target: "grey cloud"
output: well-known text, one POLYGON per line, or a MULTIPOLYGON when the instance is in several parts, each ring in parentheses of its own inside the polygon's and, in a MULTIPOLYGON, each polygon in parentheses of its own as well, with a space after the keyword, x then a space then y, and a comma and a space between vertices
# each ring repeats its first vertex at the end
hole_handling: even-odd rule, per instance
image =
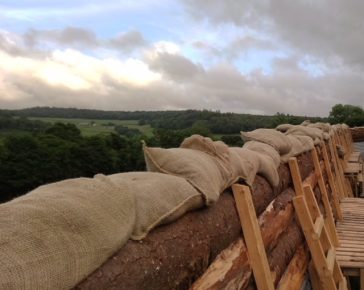
POLYGON ((217 24, 227 22, 231 22, 237 25, 257 24, 262 22, 259 14, 260 10, 266 9, 267 5, 267 1, 263 0, 256 1, 250 0, 227 0, 223 1, 215 0, 180 0, 185 6, 188 12, 196 19, 207 19, 212 22, 217 24))
POLYGON ((325 0, 315 1, 299 0, 295 1, 287 0, 278 1, 272 0, 261 0, 257 1, 247 0, 229 0, 225 1, 213 0, 179 0, 185 5, 186 9, 196 20, 207 19, 214 25, 219 25, 225 23, 230 23, 239 27, 244 27, 272 37, 278 42, 289 46, 303 55, 310 55, 325 60, 329 66, 334 66, 339 57, 347 66, 364 66, 364 39, 362 35, 364 27, 364 19, 361 14, 364 9, 364 2, 355 0, 342 1, 338 0, 325 0))
POLYGON ((121 50, 126 52, 130 52, 134 50, 136 48, 145 46, 147 43, 143 36, 139 31, 135 30, 130 30, 130 31, 122 33, 118 36, 109 40, 109 44, 113 47, 121 50))
POLYGON ((266 50, 273 50, 277 49, 277 45, 276 45, 271 41, 266 39, 262 39, 254 36, 248 35, 249 36, 244 36, 234 39, 231 43, 227 44, 226 48, 224 50, 225 54, 229 59, 233 59, 239 57, 242 53, 246 52, 251 49, 266 50))
POLYGON ((270 6, 269 15, 274 22, 278 33, 282 39, 290 44, 302 53, 306 52, 322 58, 337 56, 341 58, 349 65, 364 65, 364 58, 363 54, 364 46, 364 40, 362 33, 364 26, 364 20, 361 13, 364 9, 364 2, 352 0, 344 1, 337 0, 329 1, 325 0, 319 1, 293 1, 283 0, 277 5, 275 3, 270 6))
POLYGON ((157 56, 150 59, 148 63, 150 68, 153 70, 163 73, 166 77, 176 81, 184 81, 193 79, 197 74, 203 73, 203 68, 195 64, 188 59, 180 55, 175 54, 163 53, 157 53, 157 56))
POLYGON ((215 56, 219 57, 223 55, 223 51, 222 50, 217 48, 210 44, 203 41, 194 41, 192 44, 193 47, 201 51, 203 51, 204 55, 209 56, 215 57, 215 56))
POLYGON ((4 51, 9 54, 12 55, 18 55, 22 54, 22 50, 21 48, 17 46, 15 42, 10 41, 6 35, 0 31, 0 50, 4 51))
POLYGON ((93 47, 98 45, 98 41, 95 34, 91 31, 86 29, 75 27, 67 27, 61 30, 41 30, 31 29, 26 32, 23 37, 26 45, 33 47, 37 45, 42 42, 55 42, 59 44, 68 45, 78 45, 93 46, 93 47))
MULTIPOLYGON (((271 114, 278 112, 305 115, 327 115, 334 104, 349 102, 355 105, 361 105, 362 99, 360 94, 364 89, 364 76, 359 73, 336 73, 314 78, 304 71, 298 66, 296 57, 289 59, 280 59, 275 62, 273 75, 265 75, 257 71, 248 76, 244 76, 233 66, 229 64, 222 64, 195 74, 193 78, 185 78, 181 81, 181 74, 173 75, 175 78, 162 79, 143 86, 139 86, 126 83, 120 83, 107 78, 103 78, 103 86, 107 88, 107 93, 101 92, 94 88, 83 90, 73 90, 60 86, 49 85, 30 75, 6 75, 6 81, 17 96, 15 100, 0 97, 0 107, 7 108, 34 106, 38 105, 59 106, 72 106, 77 107, 122 110, 151 110, 174 109, 208 109, 226 111, 271 114)), ((187 74, 187 70, 182 75, 187 74)))
POLYGON ((85 47, 94 49, 98 48, 115 49, 128 53, 132 52, 134 49, 145 46, 147 42, 139 31, 135 30, 131 30, 120 34, 116 37, 108 39, 99 39, 93 31, 78 27, 67 27, 60 30, 44 30, 30 29, 22 36, 25 46, 34 49, 39 46, 39 50, 46 50, 47 44, 52 43, 63 46, 81 47, 85 47))

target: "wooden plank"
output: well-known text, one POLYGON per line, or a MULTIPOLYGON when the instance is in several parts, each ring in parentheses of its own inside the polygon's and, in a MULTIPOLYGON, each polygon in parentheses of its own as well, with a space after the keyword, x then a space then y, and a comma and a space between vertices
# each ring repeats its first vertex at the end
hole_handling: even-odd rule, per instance
MULTIPOLYGON (((320 190, 322 196, 322 200, 324 205, 326 215, 325 218, 325 223, 332 243, 335 247, 339 246, 339 241, 336 230, 335 225, 335 223, 327 191, 324 179, 322 173, 316 149, 315 147, 311 152, 312 157, 314 165, 315 171, 318 177, 318 182, 320 190)), ((322 147, 326 146, 323 144, 321 144, 321 148, 322 147)))
MULTIPOLYGON (((325 288, 330 289, 337 289, 331 273, 327 266, 326 259, 320 240, 315 240, 311 238, 312 233, 314 226, 309 209, 306 202, 305 197, 301 195, 302 196, 296 196, 293 200, 297 215, 308 244, 310 250, 314 265, 318 275, 322 281, 325 288)), ((326 233, 325 226, 323 234, 326 233)))
POLYGON ((336 249, 333 248, 329 249, 329 250, 327 254, 326 260, 327 262, 327 266, 330 272, 333 273, 334 265, 334 264, 336 260, 336 255, 335 250, 336 249))
POLYGON ((364 268, 364 262, 348 261, 342 261, 339 259, 338 258, 338 262, 341 268, 345 267, 352 268, 364 268))
POLYGON ((235 184, 232 187, 241 223, 248 252, 249 258, 254 275, 256 284, 259 290, 274 290, 273 280, 271 276, 270 270, 263 242, 259 226, 252 199, 250 188, 247 186, 235 184))
POLYGON ((345 190, 342 179, 339 172, 338 165, 336 150, 334 147, 332 138, 328 141, 330 153, 332 160, 334 166, 335 180, 336 181, 338 190, 339 198, 341 200, 348 195, 345 194, 345 190))
POLYGON ((309 271, 310 279, 312 286, 313 289, 316 290, 326 290, 323 287, 322 282, 321 282, 314 265, 313 264, 312 260, 309 265, 309 271))
POLYGON ((279 290, 301 290, 302 284, 303 284, 306 272, 309 262, 310 258, 309 251, 306 245, 302 244, 293 257, 290 262, 278 285, 276 289, 279 290))
POLYGON ((341 220, 343 219, 343 215, 340 206, 339 194, 338 194, 331 169, 327 152, 325 144, 323 144, 322 148, 324 164, 325 166, 325 171, 327 175, 328 179, 328 182, 331 190, 331 194, 333 198, 334 211, 335 213, 336 219, 341 220))
POLYGON ((302 180, 299 169, 296 157, 291 157, 288 162, 294 186, 295 191, 297 196, 303 195, 303 189, 302 180))
POLYGON ((322 230, 324 225, 324 220, 322 215, 320 215, 316 220, 314 224, 314 234, 313 238, 315 239, 319 239, 321 235, 322 230))

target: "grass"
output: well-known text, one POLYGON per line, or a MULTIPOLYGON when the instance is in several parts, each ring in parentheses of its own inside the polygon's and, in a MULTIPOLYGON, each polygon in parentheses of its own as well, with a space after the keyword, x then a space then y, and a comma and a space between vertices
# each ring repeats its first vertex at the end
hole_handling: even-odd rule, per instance
POLYGON ((83 136, 90 136, 94 135, 103 134, 115 133, 114 127, 118 125, 122 125, 130 128, 134 128, 139 130, 143 134, 149 137, 153 135, 152 128, 148 125, 142 125, 142 126, 138 124, 138 120, 115 120, 107 119, 103 120, 93 119, 86 119, 66 118, 62 118, 32 117, 28 119, 34 120, 38 120, 51 123, 61 122, 62 123, 71 123, 75 125, 80 129, 83 136))

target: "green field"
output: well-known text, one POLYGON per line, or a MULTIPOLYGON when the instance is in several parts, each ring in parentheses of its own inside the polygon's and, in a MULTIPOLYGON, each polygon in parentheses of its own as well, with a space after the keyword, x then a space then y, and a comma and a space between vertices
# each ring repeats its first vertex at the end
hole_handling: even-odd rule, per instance
POLYGON ((153 135, 152 128, 148 125, 138 125, 138 120, 109 120, 87 119, 58 118, 34 117, 30 117, 29 120, 38 120, 51 123, 61 122, 62 123, 71 123, 77 126, 81 131, 82 135, 87 136, 102 134, 108 134, 113 132, 115 133, 114 127, 118 125, 122 125, 130 128, 134 128, 139 130, 143 134, 149 137, 153 135))

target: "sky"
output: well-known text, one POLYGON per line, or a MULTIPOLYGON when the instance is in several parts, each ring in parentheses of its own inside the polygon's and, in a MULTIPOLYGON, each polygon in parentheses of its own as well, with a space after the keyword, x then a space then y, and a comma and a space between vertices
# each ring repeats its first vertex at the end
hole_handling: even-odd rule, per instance
POLYGON ((0 0, 0 108, 13 109, 40 106, 71 107, 110 110, 167 110, 204 109, 238 113, 271 114, 279 113, 313 116, 327 116, 332 106, 338 103, 362 106, 364 87, 364 1, 354 0, 183 0, 120 0, 108 1, 86 0, 0 0))

